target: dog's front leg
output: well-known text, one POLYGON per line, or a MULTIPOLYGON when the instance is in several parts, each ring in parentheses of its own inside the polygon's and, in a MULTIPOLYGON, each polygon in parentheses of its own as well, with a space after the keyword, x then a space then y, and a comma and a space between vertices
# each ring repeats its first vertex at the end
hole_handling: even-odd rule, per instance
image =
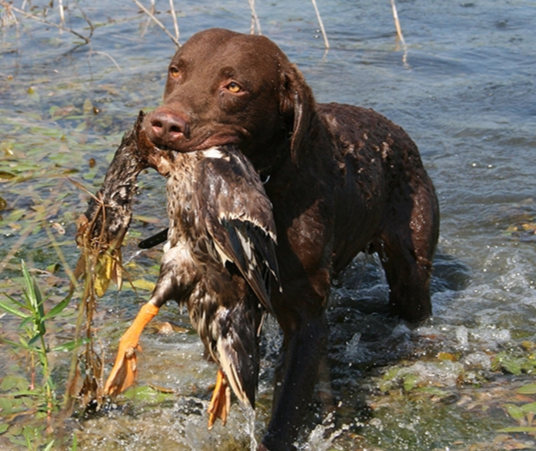
POLYGON ((291 332, 286 332, 283 347, 282 359, 276 375, 276 384, 272 412, 272 417, 262 443, 265 448, 258 448, 272 451, 282 451, 295 449, 293 443, 296 439, 312 398, 315 385, 317 380, 318 368, 326 350, 328 335, 328 326, 323 309, 316 318, 309 318, 291 332))

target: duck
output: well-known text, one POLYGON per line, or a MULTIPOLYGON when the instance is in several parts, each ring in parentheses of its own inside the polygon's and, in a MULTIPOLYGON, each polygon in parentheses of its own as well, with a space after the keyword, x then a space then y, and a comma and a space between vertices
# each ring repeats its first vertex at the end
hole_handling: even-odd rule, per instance
POLYGON ((114 365, 104 387, 104 395, 113 398, 135 383, 138 374, 137 351, 141 350, 139 340, 144 329, 165 303, 171 300, 187 307, 191 323, 204 345, 206 356, 218 365, 216 382, 208 410, 208 428, 212 428, 218 418, 225 424, 230 410, 232 391, 243 405, 254 409, 259 373, 259 338, 264 316, 274 312, 269 298, 273 289, 281 289, 276 255, 277 237, 271 204, 259 175, 250 162, 237 147, 231 144, 188 152, 180 152, 156 148, 148 139, 141 126, 136 128, 136 143, 146 165, 154 168, 167 178, 167 193, 169 228, 158 236, 145 242, 146 247, 152 246, 166 236, 159 277, 149 301, 141 307, 134 321, 121 338, 114 365))

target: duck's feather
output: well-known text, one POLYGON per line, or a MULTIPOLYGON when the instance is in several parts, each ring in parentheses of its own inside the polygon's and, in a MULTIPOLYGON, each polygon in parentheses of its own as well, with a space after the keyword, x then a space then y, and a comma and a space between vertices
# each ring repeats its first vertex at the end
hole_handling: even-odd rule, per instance
POLYGON ((255 293, 262 305, 269 311, 273 312, 270 300, 270 290, 271 274, 278 281, 278 268, 275 254, 276 232, 272 212, 272 207, 257 173, 247 159, 234 147, 225 147, 205 152, 204 158, 198 162, 194 176, 198 189, 196 190, 197 210, 201 214, 216 251, 223 264, 230 262, 235 265, 255 293))
POLYGON ((251 316, 255 313, 250 307, 243 303, 239 303, 229 309, 221 308, 217 312, 215 320, 218 324, 220 332, 216 342, 216 348, 219 358, 219 362, 235 394, 243 404, 255 408, 255 391, 258 381, 258 348, 256 342, 256 331, 248 326, 256 320, 251 316))

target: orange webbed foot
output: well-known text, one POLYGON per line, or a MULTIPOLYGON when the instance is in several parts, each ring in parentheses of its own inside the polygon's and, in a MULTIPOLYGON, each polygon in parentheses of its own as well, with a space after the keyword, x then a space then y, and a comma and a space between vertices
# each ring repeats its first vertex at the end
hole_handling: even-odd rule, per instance
POLYGON ((104 396, 114 397, 128 388, 136 381, 138 369, 136 351, 142 351, 138 343, 140 335, 145 327, 158 312, 159 308, 150 303, 143 305, 133 323, 121 338, 114 366, 106 382, 104 389, 104 396))
POLYGON ((225 375, 221 369, 219 369, 217 375, 216 383, 208 409, 209 416, 208 427, 209 431, 212 428, 216 420, 220 418, 224 426, 227 420, 228 414, 230 410, 231 394, 230 388, 226 379, 225 375))
POLYGON ((134 384, 137 378, 137 359, 136 350, 141 351, 141 347, 137 344, 134 346, 129 343, 125 346, 121 346, 122 342, 119 347, 115 363, 113 368, 106 382, 104 389, 104 395, 112 397, 116 396, 134 384))

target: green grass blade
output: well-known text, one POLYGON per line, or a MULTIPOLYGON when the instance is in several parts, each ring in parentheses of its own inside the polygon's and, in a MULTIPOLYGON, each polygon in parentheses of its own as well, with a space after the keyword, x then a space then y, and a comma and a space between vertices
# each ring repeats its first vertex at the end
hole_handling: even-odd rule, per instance
POLYGON ((44 301, 39 287, 34 279, 29 272, 25 262, 21 259, 21 265, 25 283, 27 297, 33 312, 33 321, 40 335, 44 335, 46 332, 46 328, 43 319, 45 316, 43 303, 44 301))
POLYGON ((25 319, 29 318, 31 316, 30 315, 21 311, 16 308, 2 302, 0 302, 0 309, 1 309, 20 318, 25 319))
POLYGON ((8 340, 4 338, 0 338, 0 342, 8 344, 18 348, 22 347, 21 346, 21 344, 19 343, 14 342, 10 340, 8 340))
POLYGON ((17 300, 6 293, 3 293, 5 297, 6 297, 14 304, 19 307, 23 310, 28 310, 28 306, 24 303, 17 300))
POLYGON ((35 345, 34 347, 33 345, 40 340, 41 336, 41 335, 39 332, 32 337, 31 338, 28 342, 28 346, 32 348, 33 349, 35 349, 35 345))
POLYGON ((66 308, 69 303, 71 299, 72 295, 69 295, 69 296, 60 302, 51 309, 43 318, 44 321, 51 319, 55 317, 59 314, 66 308))
POLYGON ((51 349, 52 352, 69 352, 89 342, 89 339, 85 338, 77 340, 76 340, 62 344, 51 349))
POLYGON ((497 432, 512 433, 519 433, 536 434, 536 427, 530 426, 517 426, 513 427, 510 427, 498 429, 497 432))
POLYGON ((23 274, 24 280, 24 285, 26 288, 27 294, 29 299, 32 304, 33 307, 36 308, 35 301, 36 297, 34 291, 33 293, 34 286, 33 281, 25 263, 24 260, 21 260, 21 266, 23 274))
POLYGON ((24 261, 21 259, 21 265, 26 289, 29 300, 35 312, 39 313, 40 318, 44 316, 43 305, 43 301, 41 293, 39 288, 35 280, 31 275, 24 261))

